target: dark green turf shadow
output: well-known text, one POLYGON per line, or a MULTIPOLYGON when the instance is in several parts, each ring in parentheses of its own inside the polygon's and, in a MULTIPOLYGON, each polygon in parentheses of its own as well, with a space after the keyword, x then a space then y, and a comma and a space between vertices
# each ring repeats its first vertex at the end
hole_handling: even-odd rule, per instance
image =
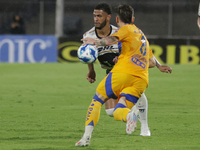
POLYGON ((0 138, 0 142, 2 140, 6 141, 13 140, 28 140, 43 139, 64 139, 75 138, 79 138, 79 136, 76 137, 75 135, 71 136, 55 136, 41 137, 18 137, 4 138, 0 138))
POLYGON ((29 149, 12 149, 15 150, 81 150, 79 149, 84 150, 95 150, 95 149, 88 147, 75 147, 73 148, 60 149, 56 148, 43 148, 29 149))

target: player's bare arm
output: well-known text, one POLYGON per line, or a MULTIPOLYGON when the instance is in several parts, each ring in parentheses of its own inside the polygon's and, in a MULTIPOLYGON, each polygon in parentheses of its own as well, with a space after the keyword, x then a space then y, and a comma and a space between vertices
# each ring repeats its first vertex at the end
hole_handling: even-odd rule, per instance
POLYGON ((156 66, 156 62, 154 58, 155 57, 153 57, 149 59, 149 68, 152 68, 156 66))
POLYGON ((111 45, 117 42, 118 42, 118 38, 113 36, 109 36, 98 40, 91 38, 88 37, 86 38, 81 39, 82 42, 83 40, 85 45, 88 44, 94 45, 101 46, 111 45))
POLYGON ((172 68, 168 66, 164 65, 161 65, 159 61, 154 57, 156 63, 156 67, 162 72, 171 73, 172 72, 172 68))
POLYGON ((101 46, 111 45, 117 42, 118 42, 118 38, 113 36, 109 36, 104 38, 103 38, 99 40, 97 40, 95 41, 95 45, 100 45, 98 46, 102 45, 101 46))
POLYGON ((94 83, 96 80, 96 73, 95 72, 93 62, 92 64, 88 64, 88 67, 89 71, 86 77, 87 79, 90 83, 94 83))
POLYGON ((161 65, 158 69, 162 72, 171 73, 172 72, 172 68, 168 66, 164 65, 161 65))

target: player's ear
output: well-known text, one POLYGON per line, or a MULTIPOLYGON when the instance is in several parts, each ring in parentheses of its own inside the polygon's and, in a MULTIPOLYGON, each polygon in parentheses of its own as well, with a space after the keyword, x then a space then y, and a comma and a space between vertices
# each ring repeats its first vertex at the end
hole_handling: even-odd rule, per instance
POLYGON ((135 17, 132 17, 132 23, 134 23, 135 19, 135 17))
POLYGON ((107 20, 110 20, 111 19, 111 15, 110 14, 107 16, 107 20))
POLYGON ((119 18, 120 17, 116 16, 116 23, 119 23, 119 18))

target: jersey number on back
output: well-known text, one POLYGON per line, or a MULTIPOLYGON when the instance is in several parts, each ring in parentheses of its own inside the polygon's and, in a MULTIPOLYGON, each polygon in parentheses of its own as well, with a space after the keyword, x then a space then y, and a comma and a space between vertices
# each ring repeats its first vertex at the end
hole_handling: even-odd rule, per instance
POLYGON ((140 49, 141 54, 144 56, 146 55, 146 40, 144 36, 143 35, 141 39, 142 45, 140 49))

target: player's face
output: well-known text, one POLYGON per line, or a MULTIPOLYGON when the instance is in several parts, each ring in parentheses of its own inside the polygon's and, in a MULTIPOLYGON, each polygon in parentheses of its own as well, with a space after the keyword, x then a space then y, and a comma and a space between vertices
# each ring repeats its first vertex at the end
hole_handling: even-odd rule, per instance
POLYGON ((94 25, 96 28, 101 30, 104 26, 105 28, 105 24, 106 25, 108 20, 107 19, 108 14, 102 10, 94 10, 93 14, 94 18, 94 25))

